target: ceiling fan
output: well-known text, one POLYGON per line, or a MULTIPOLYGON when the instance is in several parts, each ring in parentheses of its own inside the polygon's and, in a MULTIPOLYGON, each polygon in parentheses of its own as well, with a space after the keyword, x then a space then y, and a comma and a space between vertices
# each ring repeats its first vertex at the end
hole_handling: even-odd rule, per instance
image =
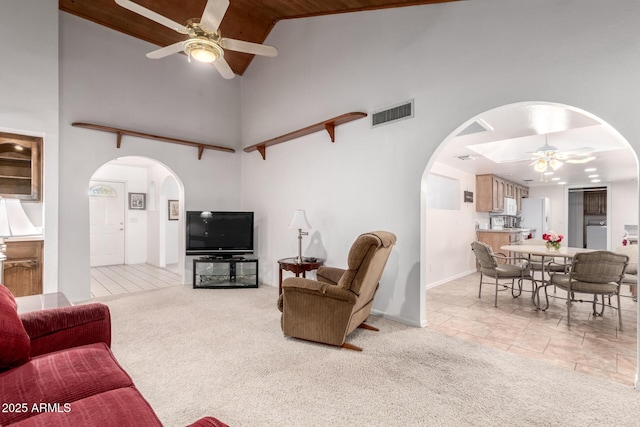
POLYGON ((187 40, 172 44, 147 54, 147 58, 159 59, 181 51, 185 52, 190 60, 192 58, 203 63, 211 63, 225 79, 231 79, 235 76, 232 70, 224 58, 224 49, 251 54, 273 57, 277 55, 277 49, 271 46, 228 38, 222 37, 219 28, 221 22, 229 6, 229 0, 208 0, 201 18, 189 19, 184 26, 155 12, 129 0, 114 0, 118 5, 176 31, 189 36, 187 40))
POLYGON ((595 159, 595 157, 589 155, 593 152, 593 148, 589 147, 584 147, 565 151, 561 151, 556 147, 548 144, 547 135, 545 135, 545 144, 533 152, 528 152, 533 156, 532 160, 534 160, 532 164, 537 172, 544 173, 549 168, 555 171, 565 163, 586 163, 595 159))

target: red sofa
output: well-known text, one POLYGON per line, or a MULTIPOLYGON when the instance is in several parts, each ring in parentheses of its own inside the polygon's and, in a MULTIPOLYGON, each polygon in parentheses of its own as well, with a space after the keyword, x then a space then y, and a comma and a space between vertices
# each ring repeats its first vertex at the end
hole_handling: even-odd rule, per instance
MULTIPOLYGON (((121 368, 110 350, 111 336, 110 312, 106 305, 98 303, 18 314, 14 297, 4 285, 0 285, 0 426, 137 426, 162 426, 161 422, 148 403, 136 388, 128 374, 121 368)), ((227 427, 224 423, 212 417, 205 417, 190 425, 201 427, 227 427)))

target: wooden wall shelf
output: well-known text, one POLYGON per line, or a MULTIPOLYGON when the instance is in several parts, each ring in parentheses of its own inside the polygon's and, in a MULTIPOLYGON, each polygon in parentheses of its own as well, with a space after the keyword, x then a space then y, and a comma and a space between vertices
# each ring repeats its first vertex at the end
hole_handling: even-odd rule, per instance
POLYGON ((198 148, 198 159, 200 160, 205 149, 234 153, 236 151, 231 148, 195 142, 179 139, 140 132, 90 123, 74 122, 72 126, 96 130, 117 134, 117 148, 121 147, 122 136, 126 135, 155 140, 177 144, 184 145, 193 146, 198 148))
POLYGON ((368 113, 360 112, 350 112, 312 125, 289 133, 251 146, 244 148, 245 153, 246 152, 258 151, 264 160, 266 160, 266 147, 275 145, 313 133, 324 130, 326 130, 331 138, 331 142, 335 142, 335 127, 342 124, 362 118, 366 117, 368 113))

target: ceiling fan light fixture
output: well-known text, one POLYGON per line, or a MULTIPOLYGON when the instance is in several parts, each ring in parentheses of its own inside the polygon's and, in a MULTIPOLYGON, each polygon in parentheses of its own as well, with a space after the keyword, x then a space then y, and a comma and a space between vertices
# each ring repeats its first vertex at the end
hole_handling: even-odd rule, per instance
POLYGON ((204 63, 211 63, 223 56, 223 49, 215 43, 205 39, 197 38, 199 39, 190 39, 184 42, 183 48, 188 57, 204 63))
POLYGON ((541 173, 545 172, 547 168, 547 164, 546 160, 542 159, 539 159, 539 160, 535 162, 534 169, 536 172, 540 172, 541 173))
POLYGON ((556 169, 560 168, 563 164, 564 163, 554 158, 549 161, 549 166, 554 170, 558 170, 556 169))

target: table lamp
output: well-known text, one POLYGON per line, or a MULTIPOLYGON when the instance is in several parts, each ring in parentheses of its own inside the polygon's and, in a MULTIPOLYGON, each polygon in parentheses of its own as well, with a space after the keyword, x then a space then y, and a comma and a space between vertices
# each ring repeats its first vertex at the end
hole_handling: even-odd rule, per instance
POLYGON ((296 258, 296 262, 301 263, 303 262, 302 251, 302 235, 308 235, 308 232, 301 230, 312 228, 308 221, 304 210, 295 210, 293 218, 289 226, 290 229, 298 229, 298 255, 296 258))
POLYGON ((6 247, 4 238, 20 236, 38 235, 42 233, 31 223, 18 199, 12 199, 0 198, 0 283, 4 283, 4 266, 6 247))

